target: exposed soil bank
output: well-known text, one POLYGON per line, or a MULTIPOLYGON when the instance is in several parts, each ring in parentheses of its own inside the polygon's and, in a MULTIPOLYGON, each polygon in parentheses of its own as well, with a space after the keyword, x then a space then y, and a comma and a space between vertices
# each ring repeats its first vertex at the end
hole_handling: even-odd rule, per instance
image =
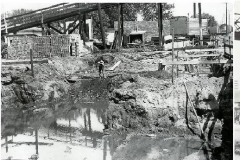
MULTIPOLYGON (((219 110, 218 99, 218 95, 220 91, 223 80, 222 78, 209 78, 205 77, 201 78, 197 77, 190 77, 186 80, 182 78, 177 79, 173 85, 170 80, 161 80, 153 78, 147 78, 135 76, 131 83, 131 76, 129 81, 126 81, 119 86, 119 88, 115 88, 111 93, 110 99, 113 105, 110 105, 109 111, 111 116, 109 119, 112 124, 111 127, 116 128, 122 127, 125 128, 137 128, 148 127, 155 131, 166 131, 170 133, 174 133, 182 135, 195 133, 199 135, 200 131, 197 123, 197 119, 192 110, 191 104, 187 97, 186 91, 183 85, 183 81, 186 81, 189 93, 198 112, 199 119, 201 119, 202 125, 212 125, 214 118, 214 114, 219 110), (189 124, 193 132, 188 128, 187 123, 189 124), (211 114, 207 118, 207 114, 211 114)), ((221 131, 221 122, 217 121, 214 132, 212 133, 219 135, 221 131)), ((116 81, 120 82, 121 77, 115 77, 116 81)))

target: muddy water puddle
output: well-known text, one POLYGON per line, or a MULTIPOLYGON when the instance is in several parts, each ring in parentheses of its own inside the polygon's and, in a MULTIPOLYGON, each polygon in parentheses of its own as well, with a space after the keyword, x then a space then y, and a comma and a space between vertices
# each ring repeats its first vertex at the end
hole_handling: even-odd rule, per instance
MULTIPOLYGON (((12 117, 25 117, 16 119, 18 121, 14 122, 3 119, 2 138, 1 158, 6 159, 12 156, 12 159, 28 159, 35 154, 38 154, 40 160, 74 160, 78 159, 83 160, 145 160, 163 159, 176 160, 180 160, 189 155, 196 152, 202 152, 201 147, 202 143, 197 140, 189 140, 181 138, 165 138, 157 136, 153 138, 144 136, 134 136, 125 144, 127 135, 104 135, 104 126, 106 123, 106 106, 99 106, 99 108, 93 107, 83 107, 64 109, 64 113, 60 108, 54 111, 50 110, 47 110, 48 114, 51 113, 46 120, 40 116, 34 117, 34 115, 15 115, 12 117)), ((19 111, 15 113, 23 113, 19 111)))
MULTIPOLYGON (((107 117, 106 113, 109 104, 107 100, 92 101, 96 99, 90 97, 91 101, 87 103, 88 97, 84 103, 77 102, 76 99, 72 99, 45 106, 41 108, 36 107, 26 109, 10 108, 2 112, 1 133, 1 159, 20 159, 25 160, 37 158, 40 160, 122 160, 163 160, 167 159, 172 160, 181 160, 185 157, 194 153, 202 153, 202 143, 198 140, 192 140, 180 138, 169 138, 158 136, 154 137, 140 136, 133 136, 129 139, 126 134, 116 135, 104 135, 104 129, 107 123, 107 117)), ((72 94, 76 96, 85 94, 76 88, 74 93, 72 94)), ((99 95, 98 92, 92 92, 92 95, 99 95)), ((100 87, 98 91, 102 91, 100 87)))

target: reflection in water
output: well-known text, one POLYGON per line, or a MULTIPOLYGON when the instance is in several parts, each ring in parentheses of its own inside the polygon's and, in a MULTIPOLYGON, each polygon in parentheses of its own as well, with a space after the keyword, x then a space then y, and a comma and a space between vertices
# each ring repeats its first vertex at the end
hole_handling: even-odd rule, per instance
POLYGON ((104 142, 102 143, 104 143, 103 156, 103 160, 106 160, 107 154, 107 140, 104 136, 103 140, 104 142))
POLYGON ((69 118, 69 126, 70 138, 70 143, 72 143, 71 134, 71 122, 69 118))
POLYGON ((38 129, 35 129, 35 138, 36 150, 36 154, 38 154, 38 129))
POLYGON ((8 137, 7 135, 5 139, 6 149, 6 154, 8 151, 8 137))
POLYGON ((89 132, 92 132, 91 121, 91 115, 90 108, 87 109, 88 118, 89 132))
POLYGON ((85 130, 87 130, 87 126, 86 113, 84 113, 84 124, 85 130))
MULTIPOLYGON (((56 140, 60 142, 70 142, 70 144, 79 145, 84 145, 81 143, 85 141, 85 146, 100 149, 102 148, 101 140, 103 135, 103 119, 105 115, 101 114, 106 112, 107 106, 108 103, 101 103, 105 105, 103 106, 93 107, 89 105, 84 104, 84 108, 82 105, 79 105, 73 109, 73 107, 67 103, 65 105, 59 104, 55 106, 45 109, 38 109, 30 111, 13 111, 10 109, 5 111, 10 115, 9 117, 7 113, 2 116, 2 136, 5 140, 5 144, 6 153, 10 152, 9 151, 9 147, 8 136, 19 135, 27 134, 28 136, 34 135, 35 139, 34 142, 28 141, 23 139, 18 142, 18 138, 15 142, 10 142, 11 144, 24 143, 23 140, 27 144, 35 144, 35 149, 34 153, 41 155, 43 153, 39 153, 39 147, 41 148, 44 147, 40 144, 39 146, 39 137, 44 137, 45 140, 56 140), (52 116, 47 116, 50 112, 52 116), (66 140, 62 139, 66 136, 66 140), (32 133, 30 135, 27 133, 32 133)), ((10 148, 15 150, 16 146, 10 148)), ((18 148, 22 148, 19 145, 18 148)))
POLYGON ((160 137, 155 139, 147 138, 142 136, 138 137, 133 137, 128 144, 118 150, 116 149, 126 140, 127 134, 104 136, 103 129, 106 128, 107 120, 106 112, 108 107, 108 102, 99 101, 95 103, 78 103, 73 100, 64 102, 60 102, 56 104, 52 104, 44 108, 23 110, 19 109, 12 109, 6 110, 2 117, 2 138, 5 138, 5 148, 1 148, 4 152, 6 151, 5 157, 9 156, 9 154, 13 154, 15 159, 19 159, 22 157, 16 157, 25 151, 28 157, 23 157, 23 159, 27 159, 34 153, 39 154, 39 160, 51 159, 67 159, 71 160, 80 159, 97 159, 92 157, 94 152, 95 153, 104 160, 131 159, 129 160, 148 158, 154 155, 159 156, 167 154, 169 155, 158 159, 179 160, 199 149, 202 143, 186 140, 177 140, 173 139, 165 141, 160 137), (13 142, 8 142, 8 136, 12 136, 17 135, 13 142), (163 149, 167 149, 169 152, 164 153, 163 149), (65 152, 66 148, 70 151, 72 152, 65 152))
MULTIPOLYGON (((127 134, 103 136, 104 125, 106 122, 106 109, 84 108, 69 109, 67 112, 61 112, 61 108, 53 112, 58 113, 46 119, 45 116, 27 115, 23 122, 16 125, 4 123, 5 129, 8 128, 8 132, 4 131, 3 134, 8 136, 16 134, 26 133, 30 131, 35 131, 35 149, 34 153, 39 154, 40 159, 45 155, 44 151, 44 147, 48 150, 58 145, 51 146, 48 149, 48 145, 43 146, 42 137, 47 140, 51 140, 51 143, 49 141, 45 144, 59 144, 59 142, 65 142, 65 149, 56 153, 62 154, 61 153, 73 155, 76 154, 80 156, 85 153, 80 152, 78 148, 74 152, 74 147, 85 147, 87 149, 92 149, 100 150, 103 160, 113 159, 114 160, 122 159, 127 160, 148 159, 156 157, 159 159, 180 160, 188 155, 198 151, 201 146, 201 142, 191 140, 175 139, 164 140, 164 138, 160 137, 153 139, 141 136, 136 136, 132 138, 127 145, 116 150, 126 139, 127 134), (19 126, 25 126, 23 131, 19 130, 19 126), (71 152, 65 152, 66 148, 71 148, 71 152), (14 129, 10 133, 9 126, 14 129), (28 129, 33 128, 35 129, 28 129)), ((5 136, 5 141, 6 153, 9 153, 8 146, 7 136, 5 136)), ((16 146, 9 149, 15 150, 16 146)), ((86 157, 91 156, 91 154, 87 154, 86 157)), ((17 137, 15 142, 17 145, 17 137)), ((21 147, 19 144, 19 151, 21 147)), ((74 159, 73 157, 68 159, 74 159)))

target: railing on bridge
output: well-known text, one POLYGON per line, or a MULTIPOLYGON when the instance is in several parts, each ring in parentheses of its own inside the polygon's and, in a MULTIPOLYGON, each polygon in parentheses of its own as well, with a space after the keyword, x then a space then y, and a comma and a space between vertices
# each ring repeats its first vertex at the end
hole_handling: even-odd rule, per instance
MULTIPOLYGON (((87 3, 89 4, 83 3, 76 3, 70 4, 62 3, 50 7, 41 9, 24 14, 7 18, 6 19, 7 29, 13 28, 19 26, 23 26, 27 24, 35 24, 33 23, 39 24, 44 23, 44 20, 51 18, 53 18, 52 22, 53 20, 54 22, 54 18, 59 19, 61 19, 61 16, 72 13, 74 14, 82 12, 86 12, 88 10, 90 11, 95 9, 96 10, 97 9, 97 5, 93 3, 87 3)), ((1 21, 2 28, 1 26, 2 33, 4 32, 5 34, 5 22, 3 18, 1 21)), ((108 4, 104 4, 102 6, 106 5, 108 4)))
POLYGON ((235 13, 235 19, 234 23, 235 29, 235 40, 240 40, 240 14, 239 13, 235 13))

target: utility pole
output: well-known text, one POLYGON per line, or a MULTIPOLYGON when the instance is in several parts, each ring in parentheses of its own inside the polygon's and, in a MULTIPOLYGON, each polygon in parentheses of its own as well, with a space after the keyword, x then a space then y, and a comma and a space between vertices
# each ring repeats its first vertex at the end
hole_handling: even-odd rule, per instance
MULTIPOLYGON (((174 59, 174 27, 172 30, 172 62, 174 59)), ((174 74, 173 69, 174 65, 172 65, 172 83, 174 83, 174 74)))
MULTIPOLYGON (((123 4, 119 4, 121 5, 120 15, 121 13, 121 32, 122 36, 121 39, 123 36, 124 31, 124 27, 123 20, 124 22, 123 17, 124 19, 123 14, 123 4)), ((123 45, 123 42, 122 43, 123 45)))
POLYGON ((227 30, 228 30, 227 17, 227 2, 226 5, 226 36, 228 32, 227 30))
POLYGON ((120 25, 121 21, 120 23, 121 19, 120 21, 121 15, 121 11, 120 4, 118 4, 118 51, 120 51, 121 41, 121 33, 120 26, 121 24, 120 25))
POLYGON ((229 24, 228 22, 229 26, 229 34, 231 31, 231 27, 230 23, 231 25, 230 20, 230 10, 229 13, 229 20, 228 18, 229 24))
POLYGON ((196 18, 196 3, 193 3, 193 18, 196 18))
MULTIPOLYGON (((4 39, 6 44, 7 43, 8 46, 11 44, 9 43, 7 35, 8 35, 8 31, 6 18, 6 14, 4 11, 4 20, 5 30, 5 34, 4 39)), ((9 55, 9 54, 8 52, 7 55, 7 59, 9 55)))
POLYGON ((202 22, 201 9, 201 3, 198 3, 199 15, 199 22, 200 36, 200 45, 203 45, 203 41, 201 40, 203 40, 202 33, 202 22))
POLYGON ((106 49, 105 39, 105 35, 103 27, 102 17, 101 12, 101 6, 99 2, 98 5, 98 11, 100 24, 101 30, 101 34, 102 38, 103 48, 106 49))
POLYGON ((42 36, 44 36, 44 25, 43 18, 44 20, 43 16, 43 13, 41 11, 41 24, 42 32, 42 36))
POLYGON ((163 43, 162 38, 162 29, 163 31, 162 25, 163 27, 162 22, 162 18, 163 20, 162 13, 162 3, 158 3, 158 21, 159 35, 159 46, 161 47, 163 43))

